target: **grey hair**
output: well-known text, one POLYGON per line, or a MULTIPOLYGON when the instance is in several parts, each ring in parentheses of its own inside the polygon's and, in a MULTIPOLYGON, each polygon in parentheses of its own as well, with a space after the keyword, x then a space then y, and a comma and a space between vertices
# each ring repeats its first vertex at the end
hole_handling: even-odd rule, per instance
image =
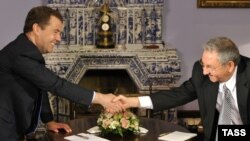
POLYGON ((218 58, 221 64, 223 65, 227 63, 229 61, 233 61, 235 64, 236 65, 239 63, 240 57, 239 51, 237 47, 234 42, 230 39, 226 37, 217 37, 213 38, 208 41, 203 45, 203 49, 207 51, 216 51, 218 54, 219 58, 218 58))

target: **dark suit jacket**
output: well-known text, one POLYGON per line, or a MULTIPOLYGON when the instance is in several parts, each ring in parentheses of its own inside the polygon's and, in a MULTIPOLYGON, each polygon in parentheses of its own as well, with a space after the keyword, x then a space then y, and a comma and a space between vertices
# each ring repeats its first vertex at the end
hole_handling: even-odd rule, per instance
MULTIPOLYGON (((151 97, 153 104, 154 110, 159 110, 166 109, 174 107, 185 104, 198 98, 198 102, 204 129, 205 139, 203 140, 214 140, 214 133, 216 130, 218 117, 218 113, 216 109, 216 106, 219 83, 215 83, 211 82, 208 76, 204 76, 203 73, 202 67, 198 61, 194 65, 191 78, 183 83, 180 87, 172 89, 173 90, 159 92, 151 95, 151 97)), ((240 62, 238 65, 236 85, 237 89, 237 96, 239 111, 243 124, 249 124, 250 121, 248 112, 250 109, 250 59, 246 57, 241 56, 240 62)))
POLYGON ((1 71, 0 84, 1 84, 0 91, 2 97, 0 99, 0 125, 0 138, 5 138, 5 137, 9 139, 17 137, 14 135, 20 136, 24 135, 29 127, 32 121, 33 110, 37 100, 38 94, 43 94, 43 102, 41 116, 41 121, 46 122, 53 120, 52 112, 51 111, 47 94, 48 90, 53 94, 60 96, 81 104, 90 105, 93 97, 93 91, 81 88, 77 85, 71 83, 66 80, 59 77, 50 70, 45 67, 45 63, 44 59, 42 55, 34 44, 30 41, 28 39, 25 34, 21 34, 15 40, 10 43, 0 51, 0 73, 1 71))

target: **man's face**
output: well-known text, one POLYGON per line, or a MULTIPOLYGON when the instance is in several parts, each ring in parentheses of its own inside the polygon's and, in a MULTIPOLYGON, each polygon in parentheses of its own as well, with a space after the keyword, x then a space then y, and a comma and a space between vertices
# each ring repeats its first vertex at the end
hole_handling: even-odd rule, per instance
POLYGON ((63 23, 57 18, 53 16, 51 16, 49 22, 50 23, 43 28, 39 27, 40 29, 37 35, 36 42, 36 44, 39 49, 43 54, 46 53, 51 53, 53 50, 54 46, 60 42, 61 40, 61 32, 63 28, 63 23))
POLYGON ((209 79, 213 82, 224 82, 228 80, 231 77, 232 73, 233 73, 231 68, 229 68, 233 66, 228 63, 224 64, 224 65, 220 63, 218 55, 219 54, 215 51, 206 51, 206 49, 203 53, 201 61, 201 63, 203 67, 203 73, 204 75, 208 75, 209 79))

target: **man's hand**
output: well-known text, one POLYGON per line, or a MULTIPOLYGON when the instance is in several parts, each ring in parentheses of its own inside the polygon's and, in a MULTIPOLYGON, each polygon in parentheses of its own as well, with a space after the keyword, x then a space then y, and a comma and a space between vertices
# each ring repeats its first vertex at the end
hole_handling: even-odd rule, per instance
POLYGON ((46 122, 47 129, 57 133, 59 132, 59 129, 63 129, 66 130, 64 131, 68 133, 72 132, 72 130, 68 124, 55 122, 56 121, 51 121, 47 123, 46 122))
POLYGON ((123 109, 120 101, 113 102, 112 100, 116 97, 115 95, 111 94, 107 94, 97 93, 97 91, 94 99, 93 102, 95 104, 101 104, 104 108, 107 111, 112 113, 119 112, 123 111, 125 109, 123 109))
POLYGON ((120 100, 120 104, 124 110, 128 108, 136 107, 140 107, 140 103, 138 97, 125 97, 124 95, 120 95, 116 97, 111 101, 114 102, 119 102, 120 100))

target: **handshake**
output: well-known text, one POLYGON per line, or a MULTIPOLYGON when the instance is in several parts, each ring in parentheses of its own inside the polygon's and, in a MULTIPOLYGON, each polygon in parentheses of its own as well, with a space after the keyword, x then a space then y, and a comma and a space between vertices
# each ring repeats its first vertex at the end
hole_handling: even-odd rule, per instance
POLYGON ((101 104, 107 112, 115 113, 118 112, 125 111, 127 108, 138 107, 140 106, 140 103, 138 97, 126 97, 123 95, 115 96, 117 95, 111 94, 104 94, 96 92, 95 96, 92 102, 94 104, 101 104))

